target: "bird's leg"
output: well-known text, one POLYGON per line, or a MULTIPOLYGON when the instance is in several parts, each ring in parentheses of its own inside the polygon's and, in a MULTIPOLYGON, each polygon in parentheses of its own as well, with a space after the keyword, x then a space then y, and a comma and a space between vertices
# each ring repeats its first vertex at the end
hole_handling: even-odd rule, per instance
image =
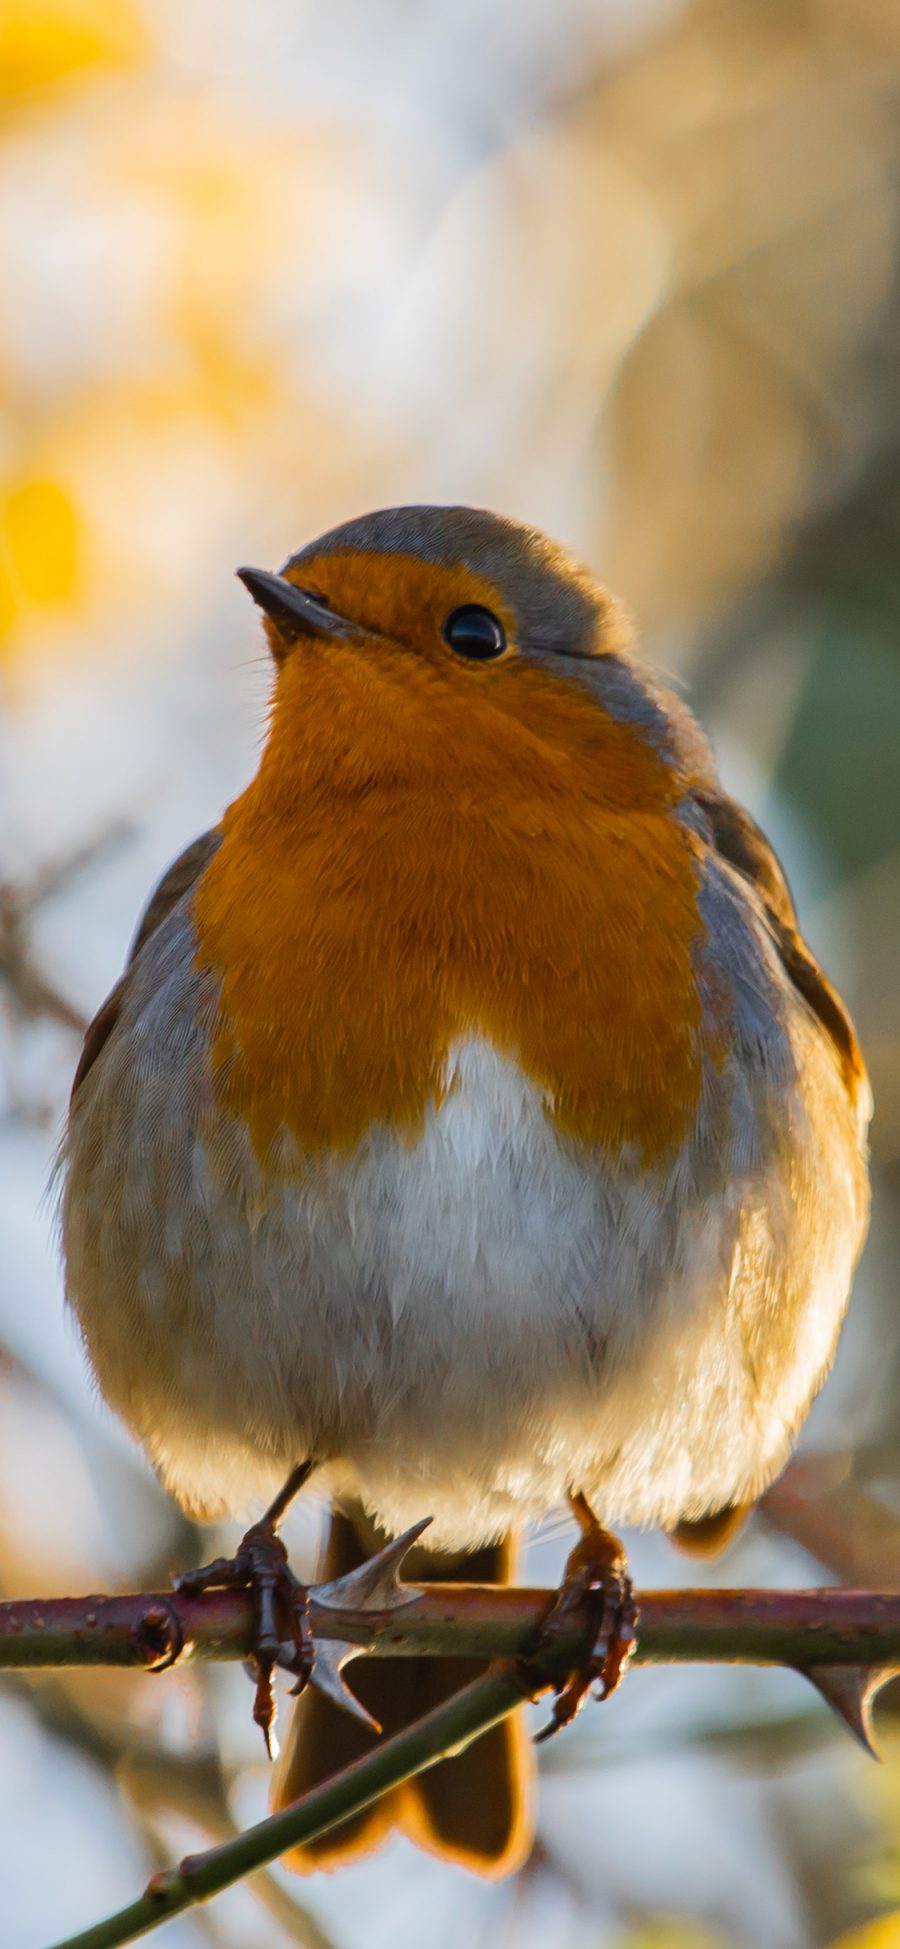
POLYGON ((214 1587, 249 1589, 253 1597, 254 1613, 252 1662, 255 1670, 256 1690, 253 1717, 262 1730, 270 1759, 278 1753, 273 1733, 276 1710, 272 1679, 276 1663, 282 1663, 297 1676, 296 1691, 303 1690, 313 1666, 313 1649, 308 1620, 306 1589, 293 1574, 277 1528, 288 1507, 310 1474, 314 1464, 310 1460, 295 1467, 261 1519, 246 1532, 233 1558, 219 1558, 175 1579, 175 1589, 193 1596, 214 1587), (287 1658, 281 1649, 285 1641, 294 1648, 287 1658))
POLYGON ((536 1737, 539 1743, 572 1721, 592 1686, 598 1685, 596 1696, 606 1700, 618 1686, 635 1645, 636 1608, 622 1544, 599 1524, 583 1494, 570 1493, 569 1503, 581 1530, 581 1538, 568 1558, 560 1589, 541 1628, 539 1648, 549 1648, 591 1594, 596 1594, 597 1627, 592 1650, 585 1664, 572 1674, 557 1693, 551 1721, 536 1737))

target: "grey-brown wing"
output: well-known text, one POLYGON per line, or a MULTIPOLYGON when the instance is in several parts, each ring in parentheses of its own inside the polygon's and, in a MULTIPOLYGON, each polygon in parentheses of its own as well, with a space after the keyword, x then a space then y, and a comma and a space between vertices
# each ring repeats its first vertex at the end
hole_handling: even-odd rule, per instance
POLYGON ((753 886, 762 903, 769 927, 783 965, 793 985, 820 1022, 836 1048, 850 1094, 854 1097, 866 1072, 852 1022, 841 999, 816 962, 802 938, 788 883, 774 850, 752 817, 726 795, 702 791, 694 794, 709 819, 715 850, 753 886))
MULTIPOLYGON (((831 1039, 839 1056, 849 1092, 854 1099, 865 1072, 853 1025, 841 1000, 816 963, 800 935, 795 908, 785 874, 768 840, 748 813, 724 794, 698 790, 695 795, 708 817, 712 841, 718 854, 753 887, 763 907, 769 929, 786 974, 831 1039)), ((715 1555, 727 1547, 751 1512, 752 1503, 725 1506, 698 1520, 683 1520, 670 1532, 671 1540, 685 1553, 701 1556, 715 1555)))
POLYGON ((215 853, 220 842, 218 829, 211 829, 198 837, 172 863, 152 893, 140 917, 127 957, 126 970, 131 966, 141 949, 182 897, 196 882, 215 853))
POLYGON ((220 834, 214 829, 198 837, 173 862, 155 888, 140 917, 128 954, 125 971, 88 1026, 72 1087, 70 1104, 102 1050, 117 1021, 128 986, 130 969, 141 950, 183 896, 197 881, 218 847, 220 834))

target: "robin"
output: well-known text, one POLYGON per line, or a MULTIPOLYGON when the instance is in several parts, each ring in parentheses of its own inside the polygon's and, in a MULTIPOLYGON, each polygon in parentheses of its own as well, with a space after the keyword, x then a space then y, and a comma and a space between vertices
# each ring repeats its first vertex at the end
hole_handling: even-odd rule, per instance
MULTIPOLYGON (((64 1152, 63 1232, 68 1289, 100 1387, 188 1512, 212 1520, 275 1497, 234 1558, 187 1581, 248 1581, 257 1597, 257 1716, 268 1731, 271 1670, 290 1605, 299 1677, 310 1670, 302 1600, 276 1533, 286 1502, 310 1475, 334 1504, 324 1576, 341 1575, 430 1509, 434 1519, 424 1574, 485 1582, 512 1575, 516 1532, 570 1496, 584 1533, 568 1582, 607 1581, 621 1625, 600 1676, 611 1690, 628 1646, 628 1602, 619 1554, 600 1524, 661 1525, 688 1547, 719 1542, 779 1470, 831 1360, 866 1219, 868 1084, 848 1013, 802 941, 784 874, 758 826, 721 789, 708 744, 685 706, 637 662, 626 616, 605 588, 538 532, 481 510, 410 506, 343 524, 290 559, 281 572, 237 571, 263 614, 276 671, 268 736, 254 782, 166 874, 141 919, 125 973, 90 1027, 77 1073, 64 1152)), ((394 1824, 437 1852, 491 1875, 511 1870, 529 1847, 528 1771, 521 1734, 508 1723, 292 1858, 304 1870, 368 1849, 394 1824)), ((280 1805, 350 1758, 373 1738, 312 1686, 300 1700, 275 1786, 280 1805)), ((469 1675, 459 1660, 363 1660, 356 1692, 386 1731, 395 1730, 469 1675)), ((555 1716, 570 1717, 590 1674, 574 1674, 555 1716)))

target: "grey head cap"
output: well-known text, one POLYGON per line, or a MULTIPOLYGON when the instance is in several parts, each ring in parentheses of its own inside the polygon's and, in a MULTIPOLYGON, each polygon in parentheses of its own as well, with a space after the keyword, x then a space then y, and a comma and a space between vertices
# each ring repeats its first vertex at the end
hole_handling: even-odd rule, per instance
POLYGON ((371 512, 340 525, 289 558, 283 569, 295 570, 310 559, 341 551, 409 554, 446 569, 460 564, 498 588, 515 614, 521 648, 540 655, 541 651, 578 657, 592 655, 607 630, 611 639, 604 647, 620 650, 627 646, 629 629, 615 600, 588 572, 536 529, 489 511, 461 506, 415 505, 371 512))
POLYGON ((676 768, 700 776, 712 776, 712 758, 704 736, 682 701, 635 659, 633 633, 627 612, 592 574, 537 529, 486 510, 459 506, 415 505, 372 512, 338 526, 291 557, 284 568, 293 570, 326 554, 347 551, 410 554, 446 569, 461 564, 499 589, 516 616, 519 650, 590 691, 608 714, 635 727, 676 768))

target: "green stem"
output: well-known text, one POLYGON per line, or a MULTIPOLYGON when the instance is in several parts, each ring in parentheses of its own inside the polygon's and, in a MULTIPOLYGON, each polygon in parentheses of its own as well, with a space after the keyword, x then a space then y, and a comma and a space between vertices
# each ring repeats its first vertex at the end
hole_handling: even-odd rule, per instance
POLYGON ((143 1895, 121 1911, 56 1945, 54 1949, 114 1949, 156 1929, 177 1914, 214 1895, 366 1806, 396 1785, 440 1760, 448 1752, 468 1743, 533 1695, 529 1683, 514 1664, 497 1665, 450 1699, 287 1808, 229 1841, 198 1855, 187 1857, 176 1867, 153 1876, 143 1895))

